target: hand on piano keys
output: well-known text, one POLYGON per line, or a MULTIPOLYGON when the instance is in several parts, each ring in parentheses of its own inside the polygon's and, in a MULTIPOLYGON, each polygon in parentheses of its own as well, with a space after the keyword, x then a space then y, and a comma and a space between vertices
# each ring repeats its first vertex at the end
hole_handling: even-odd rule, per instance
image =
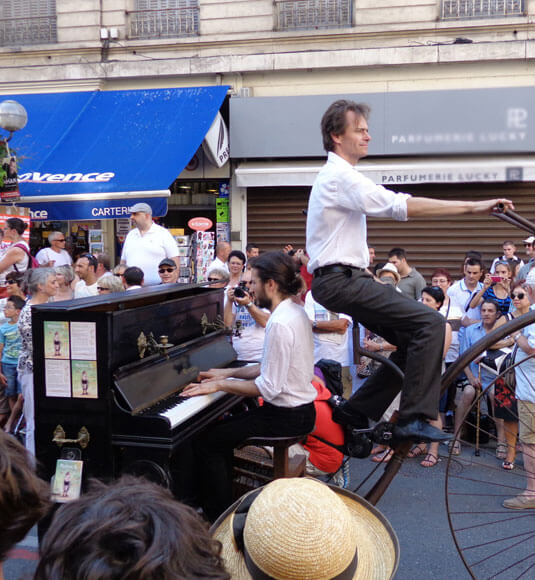
POLYGON ((181 394, 182 396, 189 397, 204 395, 214 393, 220 390, 219 387, 220 382, 217 380, 205 380, 201 383, 191 383, 182 390, 181 394))

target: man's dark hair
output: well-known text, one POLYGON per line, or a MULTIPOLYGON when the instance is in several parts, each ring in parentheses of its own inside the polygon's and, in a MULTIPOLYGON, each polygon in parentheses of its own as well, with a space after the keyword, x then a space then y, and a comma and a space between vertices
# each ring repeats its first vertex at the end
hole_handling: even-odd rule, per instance
POLYGON ((34 580, 67 580, 94 578, 100 580, 133 579, 154 580, 194 579, 199 578, 227 580, 231 577, 225 570, 221 556, 221 544, 210 537, 208 528, 193 509, 176 501, 168 490, 148 481, 130 476, 125 476, 109 486, 94 480, 89 492, 77 500, 64 504, 57 512, 41 544, 40 557, 34 580))
POLYGON ((334 102, 330 105, 324 114, 321 121, 321 127, 323 143, 324 148, 327 152, 334 151, 335 144, 332 138, 333 134, 338 136, 344 133, 346 126, 346 113, 351 110, 357 115, 362 117, 368 119, 370 111, 370 106, 363 104, 359 104, 350 100, 341 99, 334 102))
POLYGON ((11 297, 7 298, 7 302, 12 302, 15 308, 15 309, 20 310, 24 307, 26 301, 19 296, 9 296, 11 297))
POLYGON ((98 264, 97 258, 92 254, 88 253, 84 253, 80 255, 79 255, 77 259, 82 259, 84 258, 88 260, 88 265, 89 267, 93 267, 93 269, 95 272, 98 264))
POLYGON ((483 264, 480 259, 474 258, 467 258, 465 261, 465 267, 466 265, 473 266, 479 266, 483 271, 483 264))
POLYGON ((237 257, 244 265, 246 261, 246 256, 241 251, 237 250, 234 250, 230 252, 227 260, 228 263, 232 257, 237 257))
POLYGON ((248 243, 246 246, 246 252, 249 252, 254 249, 259 249, 259 246, 255 243, 248 243))
POLYGON ((390 250, 388 254, 388 258, 395 257, 401 260, 402 259, 407 259, 406 257, 406 253, 405 249, 399 247, 395 247, 390 250))
POLYGON ((111 263, 109 255, 104 253, 100 253, 97 257, 97 263, 102 265, 104 269, 108 272, 111 268, 111 263))
POLYGON ((0 430, 0 563, 5 559, 8 552, 13 546, 22 540, 39 519, 45 515, 50 505, 48 499, 50 491, 48 484, 35 475, 28 453, 20 443, 11 436, 0 430))
POLYGON ((133 266, 128 268, 124 271, 123 276, 125 281, 128 286, 141 285, 143 281, 144 277, 144 272, 138 267, 133 266))
POLYGON ((288 296, 297 294, 302 288, 302 278, 297 272, 295 263, 289 255, 281 251, 271 251, 263 254, 251 260, 251 267, 256 271, 259 278, 264 283, 271 279, 275 281, 281 294, 288 296))

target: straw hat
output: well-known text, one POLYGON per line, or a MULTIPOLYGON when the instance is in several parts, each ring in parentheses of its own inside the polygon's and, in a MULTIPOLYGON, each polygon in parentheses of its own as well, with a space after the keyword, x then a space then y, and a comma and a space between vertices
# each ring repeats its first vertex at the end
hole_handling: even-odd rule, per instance
POLYGON ((395 265, 389 262, 388 262, 383 265, 383 267, 377 270, 376 275, 379 279, 381 277, 381 273, 386 272, 393 274, 396 280, 396 284, 398 284, 399 283, 401 278, 399 273, 395 265))
POLYGON ((388 521, 375 508, 353 493, 309 478, 295 478, 276 480, 243 496, 221 515, 211 528, 212 536, 223 544, 222 555, 227 570, 233 579, 244 580, 272 578, 278 580, 325 580, 334 579, 385 580, 393 578, 397 568, 399 557, 399 546, 397 538, 388 521))

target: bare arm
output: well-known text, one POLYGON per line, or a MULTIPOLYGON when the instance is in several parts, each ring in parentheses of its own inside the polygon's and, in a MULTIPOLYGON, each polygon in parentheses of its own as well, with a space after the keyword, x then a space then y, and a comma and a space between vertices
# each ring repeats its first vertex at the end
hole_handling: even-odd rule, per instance
POLYGON ((189 385, 182 391, 182 395, 187 396, 196 396, 214 393, 218 391, 222 391, 233 394, 254 397, 260 395, 260 393, 256 385, 254 380, 241 380, 226 379, 222 380, 207 381, 200 383, 193 383, 189 385))
POLYGON ((225 303, 224 310, 224 323, 226 327, 230 328, 234 325, 235 315, 232 310, 233 298, 234 289, 228 289, 227 292, 227 299, 225 303))
POLYGON ((26 254, 22 249, 13 247, 13 248, 9 249, 2 260, 0 262, 0 272, 3 272, 11 266, 17 262, 23 259, 26 254))
POLYGON ((451 201, 417 197, 412 197, 407 199, 407 209, 408 217, 428 217, 451 216, 469 214, 489 214, 500 203, 504 204, 506 209, 514 209, 513 201, 506 199, 497 199, 473 202, 471 201, 451 201))
POLYGON ((481 304, 483 300, 483 296, 486 291, 492 284, 492 280, 491 275, 487 273, 484 279, 483 286, 472 298, 469 305, 470 308, 476 308, 481 304))
POLYGON ((527 337, 519 333, 518 333, 516 342, 517 346, 528 355, 531 355, 535 353, 535 349, 530 346, 527 337))
MULTIPOLYGON (((256 306, 248 293, 245 293, 245 297, 242 298, 234 296, 234 291, 232 288, 232 298, 238 305, 242 306, 246 306, 251 316, 259 326, 265 328, 271 313, 265 312, 256 306)), ((230 293, 229 298, 230 300, 230 293)))
POLYGON ((444 359, 451 345, 452 335, 452 329, 451 325, 447 322, 446 321, 445 332, 445 337, 444 344, 443 357, 444 359))
POLYGON ((320 333, 330 333, 332 332, 341 334, 345 334, 349 325, 349 321, 345 317, 337 320, 323 321, 316 321, 316 325, 313 329, 313 332, 320 333))
POLYGON ((260 375, 260 364, 256 364, 254 365, 248 365, 243 367, 233 368, 225 368, 221 369, 217 368, 200 372, 199 376, 199 380, 204 381, 219 380, 219 379, 223 380, 231 377, 243 379, 254 379, 260 375))

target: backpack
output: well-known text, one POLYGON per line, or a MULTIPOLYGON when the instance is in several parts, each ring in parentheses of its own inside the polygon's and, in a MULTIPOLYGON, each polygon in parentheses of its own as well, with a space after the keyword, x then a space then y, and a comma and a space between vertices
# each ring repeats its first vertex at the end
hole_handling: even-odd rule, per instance
MULTIPOLYGON (((35 259, 35 257, 31 255, 29 251, 24 244, 20 243, 17 243, 12 246, 22 249, 25 252, 29 259, 27 269, 34 268, 39 268, 40 266, 39 262, 35 259)), ((12 264, 16 272, 20 272, 19 271, 17 267, 16 264, 12 264)))
POLYGON ((341 396, 343 395, 342 372, 342 367, 340 363, 334 360, 328 359, 321 359, 314 365, 320 369, 324 377, 326 386, 332 394, 341 396))

